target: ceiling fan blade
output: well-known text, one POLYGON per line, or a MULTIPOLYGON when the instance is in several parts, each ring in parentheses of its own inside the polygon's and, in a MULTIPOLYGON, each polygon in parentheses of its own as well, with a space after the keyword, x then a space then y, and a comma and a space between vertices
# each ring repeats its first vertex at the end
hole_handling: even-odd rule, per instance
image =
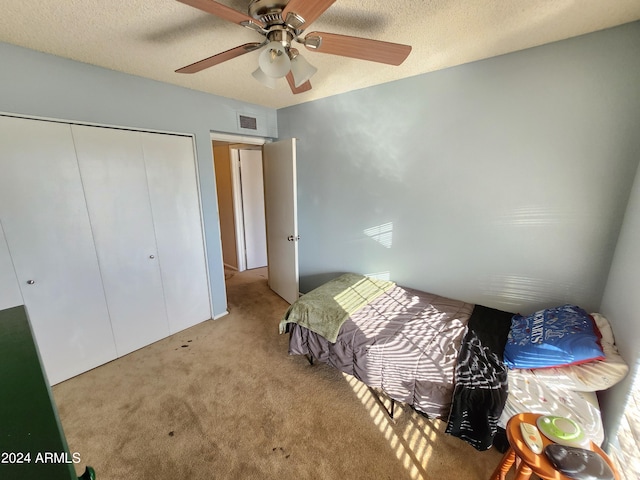
POLYGON ((303 93, 304 92, 309 91, 312 87, 309 80, 297 87, 295 85, 295 81, 291 71, 286 75, 286 78, 293 94, 303 93))
POLYGON ((408 45, 399 44, 381 41, 343 35, 320 32, 312 32, 307 35, 306 39, 317 37, 321 38, 320 45, 316 48, 305 44, 308 50, 382 63, 399 66, 407 57, 411 51, 412 47, 408 45))
POLYGON ((222 4, 212 0, 177 0, 180 2, 199 9, 203 11, 238 24, 242 24, 244 22, 251 22, 260 26, 264 27, 263 23, 253 18, 248 15, 222 4))
POLYGON ((255 50, 264 45, 264 43, 259 43, 255 42, 245 44, 207 58, 181 68, 175 71, 177 73, 196 73, 200 71, 255 50))
POLYGON ((282 13, 282 18, 285 20, 289 12, 297 14, 304 19, 304 23, 298 29, 304 29, 315 20, 337 0, 290 0, 286 6, 282 13))

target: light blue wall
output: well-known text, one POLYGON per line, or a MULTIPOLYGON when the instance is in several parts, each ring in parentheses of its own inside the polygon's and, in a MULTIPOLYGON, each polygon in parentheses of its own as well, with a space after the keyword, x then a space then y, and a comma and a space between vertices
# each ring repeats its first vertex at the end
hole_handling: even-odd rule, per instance
POLYGON ((210 136, 211 131, 248 135, 238 127, 237 113, 257 116, 259 129, 255 134, 266 137, 277 137, 276 111, 262 107, 141 78, 5 44, 0 42, 0 112, 135 128, 175 132, 195 135, 204 222, 214 310, 214 316, 223 314, 227 308, 222 259, 211 141, 210 136))
MULTIPOLYGON (((637 173, 612 265, 602 302, 601 311, 613 325, 617 345, 621 354, 630 365, 630 373, 623 381, 600 396, 608 439, 615 441, 615 436, 629 395, 632 391, 634 379, 637 387, 640 371, 640 355, 638 347, 640 343, 640 188, 640 168, 637 173)), ((635 413, 637 421, 637 409, 635 413)))
POLYGON ((397 283, 492 307, 524 313, 565 302, 576 303, 591 311, 598 310, 638 161, 640 118, 640 23, 635 23, 565 41, 278 110, 279 137, 298 137, 298 191, 301 291, 307 291, 337 272, 387 273, 397 283))

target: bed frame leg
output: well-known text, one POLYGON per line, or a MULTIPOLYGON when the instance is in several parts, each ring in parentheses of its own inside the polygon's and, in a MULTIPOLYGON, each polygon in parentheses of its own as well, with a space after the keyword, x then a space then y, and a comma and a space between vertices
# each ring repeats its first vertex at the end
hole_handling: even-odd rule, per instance
POLYGON ((384 409, 390 418, 390 419, 394 420, 395 409, 396 401, 392 398, 382 392, 377 391, 371 387, 368 388, 371 394, 375 396, 379 403, 384 409), (383 396, 387 397, 391 402, 388 408, 383 400, 383 396))

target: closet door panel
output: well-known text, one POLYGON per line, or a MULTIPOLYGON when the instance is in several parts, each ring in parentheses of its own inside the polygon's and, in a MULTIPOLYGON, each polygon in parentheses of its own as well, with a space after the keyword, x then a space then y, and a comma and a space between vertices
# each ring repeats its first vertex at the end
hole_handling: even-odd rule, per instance
POLYGON ((4 117, 0 117, 0 218, 15 271, 49 381, 54 384, 116 358, 115 344, 111 328, 71 133, 69 125, 42 121, 4 117))
POLYGON ((149 191, 152 208, 167 312, 171 334, 211 318, 211 311, 196 172, 193 142, 190 137, 144 133, 143 138, 143 145, 149 191))
POLYGON ((123 130, 73 125, 72 130, 92 228, 118 353, 123 355, 168 336, 169 332, 159 267, 157 250, 149 197, 140 133, 123 130))

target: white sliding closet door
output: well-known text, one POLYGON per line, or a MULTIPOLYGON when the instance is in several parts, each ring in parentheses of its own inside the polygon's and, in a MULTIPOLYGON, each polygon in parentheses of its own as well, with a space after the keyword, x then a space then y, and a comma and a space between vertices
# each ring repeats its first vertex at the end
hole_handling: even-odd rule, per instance
POLYGON ((73 125, 72 130, 102 277, 118 353, 123 355, 169 335, 169 328, 160 273, 159 261, 148 189, 140 132, 73 125))
POLYGON ((143 150, 157 242, 160 265, 170 330, 172 334, 211 318, 211 311, 201 218, 192 137, 147 133, 142 133, 143 150))
POLYGON ((19 284, 49 381, 54 384, 116 358, 116 352, 80 177, 70 126, 57 123, 0 116, 0 218, 19 284))

